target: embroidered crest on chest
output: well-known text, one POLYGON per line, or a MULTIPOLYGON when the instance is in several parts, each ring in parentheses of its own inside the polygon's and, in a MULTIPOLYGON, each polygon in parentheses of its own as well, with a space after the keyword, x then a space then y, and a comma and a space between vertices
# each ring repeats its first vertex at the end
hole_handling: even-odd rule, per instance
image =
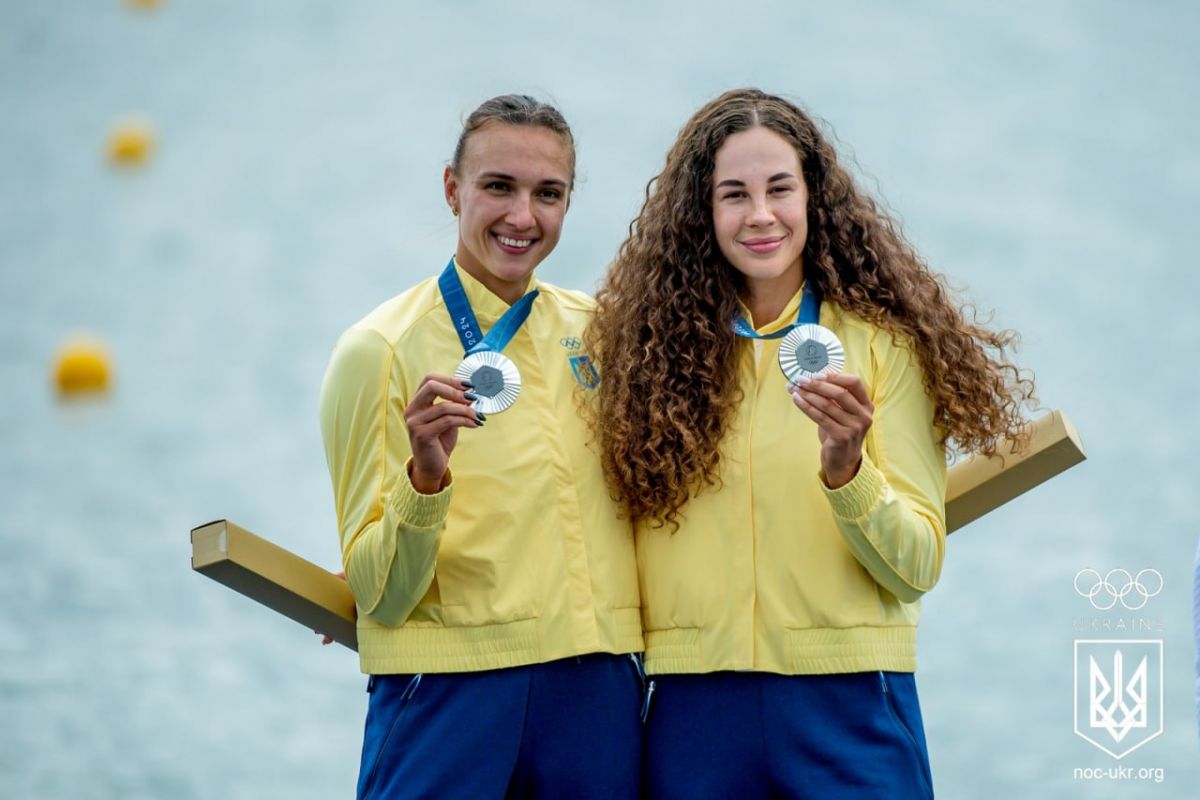
POLYGON ((582 349, 583 343, 579 337, 568 336, 560 339, 560 344, 567 350, 568 363, 577 382, 586 389, 595 389, 599 384, 600 376, 594 362, 582 349))

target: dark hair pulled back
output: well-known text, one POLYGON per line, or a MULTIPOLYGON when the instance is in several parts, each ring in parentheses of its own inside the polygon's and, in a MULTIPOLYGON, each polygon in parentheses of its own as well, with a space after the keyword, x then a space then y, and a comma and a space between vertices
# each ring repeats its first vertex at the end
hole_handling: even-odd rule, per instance
POLYGON ((468 138, 490 122, 521 126, 542 127, 552 131, 562 137, 569 150, 571 183, 573 188, 575 173, 575 143, 571 129, 562 114, 556 107, 524 94, 507 94, 494 97, 482 103, 465 120, 450 166, 457 173, 460 167, 468 138))

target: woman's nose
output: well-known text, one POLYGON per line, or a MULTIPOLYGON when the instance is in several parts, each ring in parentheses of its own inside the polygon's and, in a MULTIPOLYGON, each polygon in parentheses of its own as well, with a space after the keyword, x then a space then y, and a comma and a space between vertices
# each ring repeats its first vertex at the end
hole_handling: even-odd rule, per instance
POLYGON ((529 194, 517 193, 513 198, 505 218, 506 223, 519 230, 532 228, 535 223, 532 211, 532 198, 529 194))

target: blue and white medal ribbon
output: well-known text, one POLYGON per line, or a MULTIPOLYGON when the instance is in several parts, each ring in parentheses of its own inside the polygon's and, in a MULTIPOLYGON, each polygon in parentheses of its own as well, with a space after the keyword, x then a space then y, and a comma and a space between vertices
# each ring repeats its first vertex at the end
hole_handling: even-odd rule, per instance
POLYGON ((521 388, 521 376, 514 362, 501 353, 531 313, 533 302, 539 294, 537 289, 530 291, 509 308, 489 331, 487 335, 483 335, 457 273, 453 257, 439 278, 439 288, 453 324, 463 346, 465 357, 455 370, 454 377, 470 381, 474 387, 473 392, 480 397, 472 405, 486 414, 499 413, 511 407, 519 395, 521 388))
POLYGON ((797 322, 783 329, 769 334, 758 334, 749 323, 740 315, 734 319, 733 328, 737 335, 744 338, 763 339, 783 338, 778 351, 778 362, 789 384, 796 384, 801 377, 809 378, 841 372, 845 364, 844 348, 838 337, 830 330, 818 324, 821 299, 810 281, 805 281, 797 322))

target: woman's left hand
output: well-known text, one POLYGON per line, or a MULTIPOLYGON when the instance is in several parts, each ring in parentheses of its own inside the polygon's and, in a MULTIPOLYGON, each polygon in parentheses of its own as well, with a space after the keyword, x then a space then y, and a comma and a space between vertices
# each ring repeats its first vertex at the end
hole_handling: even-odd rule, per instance
MULTIPOLYGON (((334 640, 331 635, 325 634, 318 630, 314 630, 313 633, 322 636, 322 645, 330 645, 334 640)), ((345 581, 346 579, 346 574, 344 571, 334 572, 335 576, 345 581)))
POLYGON ((857 376, 847 373, 837 373, 808 380, 803 378, 790 388, 794 404, 817 424, 821 450, 820 457, 827 484, 832 490, 843 486, 855 476, 861 463, 863 442, 872 424, 873 406, 862 382, 857 376))

